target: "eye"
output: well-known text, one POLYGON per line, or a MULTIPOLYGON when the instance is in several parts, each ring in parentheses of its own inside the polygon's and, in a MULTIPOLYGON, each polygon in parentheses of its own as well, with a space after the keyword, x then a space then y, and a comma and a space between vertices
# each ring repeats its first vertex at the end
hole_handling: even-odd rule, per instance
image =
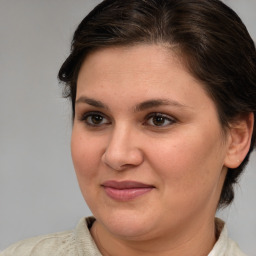
POLYGON ((87 125, 91 126, 95 126, 96 127, 101 126, 107 124, 111 123, 110 122, 102 113, 96 112, 90 112, 85 114, 84 114, 82 118, 82 122, 83 120, 87 125))
POLYGON ((175 123, 175 119, 167 115, 160 113, 152 113, 147 117, 146 124, 147 125, 158 127, 164 127, 172 124, 175 123))

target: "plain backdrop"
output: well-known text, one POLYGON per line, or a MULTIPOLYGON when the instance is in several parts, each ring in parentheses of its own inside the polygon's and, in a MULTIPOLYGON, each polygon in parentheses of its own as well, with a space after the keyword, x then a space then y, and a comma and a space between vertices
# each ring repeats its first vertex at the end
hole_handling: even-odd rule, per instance
MULTIPOLYGON (((101 1, 92 0, 0 0, 0 148, 0 250, 18 240, 37 235, 72 229, 80 218, 91 214, 80 194, 73 168, 69 149, 71 128, 71 118, 69 101, 61 97, 61 87, 58 83, 57 77, 58 69, 68 55, 72 35, 77 25, 88 12, 101 1)), ((217 213, 227 221, 230 235, 249 256, 256 256, 256 171, 256 157, 254 153, 237 189, 235 203, 223 212, 217 213)), ((246 25, 252 37, 256 40, 256 0, 226 0, 225 2, 238 13, 246 25)))

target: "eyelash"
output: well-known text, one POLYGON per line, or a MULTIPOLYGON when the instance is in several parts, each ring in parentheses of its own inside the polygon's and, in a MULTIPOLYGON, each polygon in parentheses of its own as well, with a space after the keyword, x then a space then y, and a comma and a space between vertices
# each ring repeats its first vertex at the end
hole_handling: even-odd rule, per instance
POLYGON ((85 122, 86 125, 93 127, 99 127, 106 124, 112 124, 110 123, 112 122, 108 121, 104 123, 96 124, 91 121, 93 120, 89 121, 87 120, 90 118, 95 117, 99 117, 103 119, 108 120, 104 114, 100 112, 89 112, 85 114, 84 114, 81 119, 81 121, 85 122))
MULTIPOLYGON (((145 120, 143 123, 144 126, 148 126, 157 127, 159 128, 169 126, 177 122, 176 121, 176 120, 168 115, 162 113, 156 112, 152 113, 150 113, 150 114, 146 116, 145 120), (163 122, 163 126, 160 122, 160 125, 155 124, 153 118, 160 118, 159 122, 160 121, 163 122), (149 123, 150 119, 153 122, 149 123), (168 124, 165 123, 168 122, 168 124)), ((80 120, 84 122, 85 122, 86 125, 89 126, 97 128, 98 127, 102 127, 103 125, 107 125, 111 124, 111 122, 103 113, 99 112, 89 112, 85 114, 84 114, 80 120), (99 124, 93 123, 92 119, 93 117, 95 118, 99 118, 99 124), (105 122, 100 122, 103 120, 105 122)))
POLYGON ((159 128, 168 126, 173 124, 177 121, 176 120, 168 115, 161 113, 156 112, 154 113, 150 113, 146 118, 146 122, 143 123, 143 124, 148 126, 159 127, 159 128), (164 123, 168 122, 169 123, 164 125, 148 124, 148 123, 151 118, 153 122, 153 118, 159 118, 163 119, 160 121, 164 121, 164 123))

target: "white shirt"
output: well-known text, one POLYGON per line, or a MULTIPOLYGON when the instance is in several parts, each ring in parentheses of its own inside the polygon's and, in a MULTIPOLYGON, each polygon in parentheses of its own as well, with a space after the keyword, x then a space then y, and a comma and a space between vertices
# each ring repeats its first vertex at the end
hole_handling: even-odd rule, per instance
MULTIPOLYGON (((0 256, 102 256, 97 247, 91 235, 89 230, 95 220, 92 216, 87 218, 82 218, 79 222, 77 226, 73 231, 69 231, 58 233, 41 236, 32 238, 16 243, 0 253, 0 256)), ((219 233, 220 233, 219 238, 212 250, 207 256, 247 256, 241 252, 236 243, 229 239, 226 227, 224 222, 216 218, 216 226, 219 233)))

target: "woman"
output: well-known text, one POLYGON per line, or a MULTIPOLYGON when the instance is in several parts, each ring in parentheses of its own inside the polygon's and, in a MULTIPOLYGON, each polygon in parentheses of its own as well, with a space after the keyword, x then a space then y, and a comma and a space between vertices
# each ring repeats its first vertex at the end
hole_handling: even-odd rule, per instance
POLYGON ((65 85, 64 94, 71 99, 73 112, 73 127, 71 148, 74 165, 81 191, 94 216, 86 219, 82 219, 74 231, 44 236, 17 243, 6 250, 0 255, 170 255, 174 256, 209 255, 244 255, 235 243, 228 238, 224 222, 214 217, 217 209, 229 205, 234 197, 233 187, 246 164, 255 144, 256 76, 256 52, 254 44, 245 27, 237 15, 218 0, 140 0, 104 0, 81 23, 74 34, 71 53, 59 71, 59 78, 65 85))

